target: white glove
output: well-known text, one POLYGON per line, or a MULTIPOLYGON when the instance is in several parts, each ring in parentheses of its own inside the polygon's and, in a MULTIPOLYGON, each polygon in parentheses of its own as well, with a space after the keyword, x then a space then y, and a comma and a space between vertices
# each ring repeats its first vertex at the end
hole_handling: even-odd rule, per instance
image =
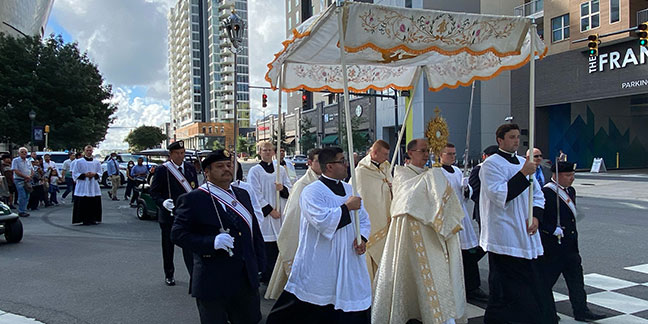
POLYGON ((553 235, 559 237, 564 237, 563 231, 561 227, 556 227, 555 231, 554 231, 553 235))
POLYGON ((214 249, 216 250, 221 249, 226 250, 234 248, 234 238, 228 234, 226 233, 221 233, 215 237, 214 244, 214 249))
POLYGON ((175 206, 172 199, 168 199, 164 201, 162 205, 166 209, 170 212, 174 209, 175 206))

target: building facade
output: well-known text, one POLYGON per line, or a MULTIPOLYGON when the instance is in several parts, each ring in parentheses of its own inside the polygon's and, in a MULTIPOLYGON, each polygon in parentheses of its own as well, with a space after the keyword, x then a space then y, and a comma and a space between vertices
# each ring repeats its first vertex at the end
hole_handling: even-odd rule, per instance
POLYGON ((43 36, 45 31, 46 26, 54 1, 55 0, 32 0, 28 1, 20 0, 4 0, 0 2, 0 33, 16 37, 23 36, 43 36))
MULTIPOLYGON (((220 23, 230 15, 232 7, 243 20, 247 22, 247 0, 179 0, 168 14, 168 37, 171 120, 176 139, 178 139, 178 131, 194 123, 234 123, 234 87, 237 86, 238 94, 238 119, 240 127, 249 127, 249 96, 248 43, 247 30, 239 50, 237 62, 237 80, 234 82, 234 56, 230 49, 230 42, 220 23)), ((203 150, 205 147, 190 147, 203 150)))
MULTIPOLYGON (((549 49, 548 56, 536 63, 536 144, 552 162, 560 150, 566 153, 570 161, 578 163, 578 169, 590 169, 594 158, 603 158, 607 168, 648 168, 648 106, 648 48, 642 47, 633 31, 600 38, 599 56, 589 57, 587 42, 574 42, 586 38, 592 34, 602 35, 631 28, 642 22, 648 21, 648 2, 631 0, 571 0, 567 1, 544 1, 544 26, 552 29, 545 31, 545 42, 549 49)), ((528 147, 528 84, 528 67, 512 72, 511 92, 512 112, 523 129, 524 145, 528 147)))

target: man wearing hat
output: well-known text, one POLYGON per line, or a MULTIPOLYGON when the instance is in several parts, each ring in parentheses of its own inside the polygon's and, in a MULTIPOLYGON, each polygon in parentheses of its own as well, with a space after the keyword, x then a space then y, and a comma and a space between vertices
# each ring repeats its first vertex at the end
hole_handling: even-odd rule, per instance
MULTIPOLYGON (((196 188, 198 184, 197 173, 194 167, 191 163, 184 161, 185 155, 185 150, 183 141, 177 141, 170 144, 167 148, 169 152, 169 160, 156 168, 150 188, 151 195, 154 199, 158 207, 158 220, 161 229, 163 260, 165 276, 165 283, 169 286, 175 285, 174 272, 174 264, 173 260, 174 248, 170 235, 173 223, 175 205, 179 196, 189 192, 196 188)), ((193 257, 190 251, 183 250, 184 261, 191 278, 193 263, 193 257)))
POLYGON ((484 161, 490 156, 498 152, 498 145, 491 145, 484 149, 482 156, 482 162, 472 168, 469 178, 469 184, 472 190, 472 194, 471 199, 474 203, 473 215, 473 219, 477 222, 480 228, 481 228, 480 218, 479 213, 479 201, 481 182, 479 178, 479 171, 484 161))
POLYGON ((171 234, 172 241, 187 251, 193 252, 195 267, 191 284, 191 292, 197 303, 201 323, 258 323, 261 319, 258 273, 265 263, 264 240, 252 205, 250 196, 246 190, 231 186, 233 178, 233 165, 230 153, 226 150, 217 150, 209 155, 202 163, 207 182, 197 189, 181 196, 177 201, 176 214, 171 234))
POLYGON ((571 186, 574 180, 575 170, 575 163, 561 161, 552 167, 552 178, 542 189, 545 199, 544 216, 539 225, 541 239, 544 250, 544 274, 550 289, 554 286, 561 273, 567 284, 574 317, 578 321, 591 321, 601 319, 605 316, 591 312, 586 303, 586 294, 584 287, 583 269, 578 248, 578 233, 576 227, 576 190, 571 186))

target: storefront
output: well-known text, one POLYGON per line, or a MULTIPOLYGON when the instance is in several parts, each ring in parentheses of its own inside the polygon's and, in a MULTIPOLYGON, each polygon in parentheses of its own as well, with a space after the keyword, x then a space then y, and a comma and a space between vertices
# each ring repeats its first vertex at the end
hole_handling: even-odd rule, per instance
MULTIPOLYGON (((636 38, 628 41, 600 47, 599 56, 590 58, 585 51, 585 42, 582 51, 576 50, 553 55, 537 62, 536 75, 536 144, 544 153, 545 157, 554 160, 560 149, 567 154, 570 161, 578 162, 578 169, 590 169, 594 158, 603 158, 607 169, 622 168, 648 168, 648 48, 640 47, 636 38)), ((528 135, 528 68, 513 71, 511 81, 511 91, 512 111, 516 121, 523 128, 522 135, 528 135)), ((524 138, 524 145, 528 145, 528 138, 524 138)))

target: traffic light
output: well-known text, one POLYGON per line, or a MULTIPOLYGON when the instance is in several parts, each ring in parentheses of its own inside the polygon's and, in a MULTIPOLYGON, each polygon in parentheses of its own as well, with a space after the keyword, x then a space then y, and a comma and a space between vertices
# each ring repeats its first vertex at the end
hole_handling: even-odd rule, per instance
POLYGON ((264 94, 262 94, 262 106, 263 108, 267 107, 267 96, 264 92, 264 94))
POLYGON ((594 34, 589 36, 588 37, 588 41, 589 55, 590 57, 594 57, 598 56, 598 48, 600 43, 599 36, 598 34, 594 34))
POLYGON ((640 23, 637 27, 637 31, 636 31, 639 38, 639 42, 640 46, 647 47, 648 47, 648 22, 640 23))
POLYGON ((310 109, 310 93, 305 91, 303 91, 302 94, 302 109, 306 110, 309 109, 310 109))
POLYGON ((49 125, 45 125, 44 130, 45 133, 49 133, 50 132, 50 128, 49 125))

